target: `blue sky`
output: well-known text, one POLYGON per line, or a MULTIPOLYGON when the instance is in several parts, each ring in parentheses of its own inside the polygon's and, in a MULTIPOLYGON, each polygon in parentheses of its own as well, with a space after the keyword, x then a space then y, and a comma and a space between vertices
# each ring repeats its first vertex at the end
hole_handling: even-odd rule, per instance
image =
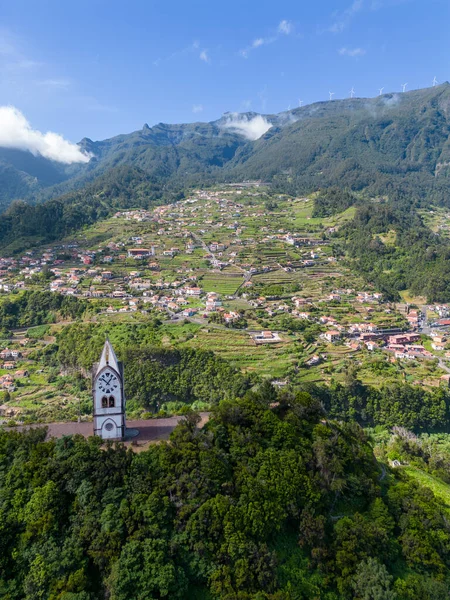
POLYGON ((408 82, 408 89, 430 86, 435 75, 440 83, 448 79, 450 3, 446 0, 318 0, 314 2, 277 0, 180 1, 122 0, 14 0, 0 5, 0 106, 12 105, 22 112, 35 129, 56 131, 74 142, 86 137, 101 139, 140 128, 145 123, 215 120, 226 111, 278 112, 299 105, 327 99, 329 90, 338 98, 345 97, 353 85, 356 96, 374 96, 382 86, 385 92, 400 91, 401 84, 408 82))

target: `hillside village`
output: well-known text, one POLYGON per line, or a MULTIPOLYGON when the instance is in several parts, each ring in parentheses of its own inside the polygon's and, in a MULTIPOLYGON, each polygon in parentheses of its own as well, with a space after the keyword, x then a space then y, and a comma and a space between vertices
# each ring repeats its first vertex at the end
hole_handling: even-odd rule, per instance
MULTIPOLYGON (((353 208, 331 218, 312 218, 313 199, 269 195, 262 184, 194 191, 189 197, 171 205, 159 206, 150 211, 140 209, 118 212, 112 217, 52 246, 40 247, 17 256, 0 258, 0 292, 6 298, 26 290, 43 290, 85 300, 92 308, 88 318, 98 322, 157 319, 177 337, 190 328, 187 344, 213 350, 246 371, 260 374, 280 386, 294 378, 321 382, 340 377, 352 362, 357 365, 364 380, 376 383, 382 363, 392 377, 427 386, 447 385, 450 377, 449 306, 407 302, 394 305, 354 274, 339 249, 339 229, 352 215, 353 208)), ((51 337, 29 337, 25 330, 2 342, 0 387, 14 397, 15 409, 11 409, 10 400, 0 408, 5 416, 20 415, 20 396, 28 385, 27 395, 38 393, 46 379, 41 365, 27 356, 52 341, 51 337)), ((56 333, 65 323, 54 324, 56 333)))
POLYGON ((450 600, 450 85, 447 81, 450 1, 358 0, 307 2, 79 2, 18 0, 2 4, 0 31, 0 441, 0 600, 450 600))

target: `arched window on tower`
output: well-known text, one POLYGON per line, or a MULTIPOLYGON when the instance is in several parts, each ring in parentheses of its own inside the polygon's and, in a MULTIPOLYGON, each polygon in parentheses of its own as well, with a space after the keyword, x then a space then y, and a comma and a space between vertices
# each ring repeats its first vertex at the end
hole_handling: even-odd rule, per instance
POLYGON ((103 408, 107 408, 108 406, 108 398, 105 396, 103 396, 101 401, 102 407, 103 408))
POLYGON ((109 407, 115 407, 115 400, 114 396, 110 396, 109 399, 109 407))

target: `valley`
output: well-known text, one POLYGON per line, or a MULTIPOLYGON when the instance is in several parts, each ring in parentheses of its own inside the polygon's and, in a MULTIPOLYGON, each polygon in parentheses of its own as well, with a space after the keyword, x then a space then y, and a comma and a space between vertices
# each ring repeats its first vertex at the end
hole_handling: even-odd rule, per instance
POLYGON ((70 2, 17 0, 2 7, 0 33, 0 569, 0 600, 450 600, 450 84, 448 80, 448 1, 350 0, 315 2, 127 2, 70 2))
MULTIPOLYGON (((1 409, 5 422, 49 421, 90 418, 90 396, 87 376, 102 336, 109 335, 120 348, 153 344, 167 349, 209 351, 248 379, 270 381, 279 388, 289 385, 346 385, 352 377, 368 388, 399 384, 417 385, 432 392, 449 386, 450 350, 447 340, 449 306, 445 303, 417 305, 390 301, 374 286, 367 283, 353 268, 340 234, 355 216, 355 205, 329 216, 315 217, 318 194, 299 197, 273 193, 266 185, 256 182, 196 189, 188 197, 173 204, 122 210, 60 241, 0 259, 0 282, 4 307, 0 381, 5 397, 1 409), (82 326, 95 337, 91 351, 83 348, 61 351, 61 340, 82 326), (14 301, 26 294, 31 302, 48 304, 18 315, 14 301), (61 299, 52 311, 52 299, 61 299)), ((172 392, 162 402, 149 395, 130 409, 132 417, 148 416, 151 405, 162 416, 183 410, 186 401, 172 392)), ((215 402, 206 395, 197 407, 207 409, 215 402)), ((396 239, 389 232, 383 239, 387 245, 396 239)))

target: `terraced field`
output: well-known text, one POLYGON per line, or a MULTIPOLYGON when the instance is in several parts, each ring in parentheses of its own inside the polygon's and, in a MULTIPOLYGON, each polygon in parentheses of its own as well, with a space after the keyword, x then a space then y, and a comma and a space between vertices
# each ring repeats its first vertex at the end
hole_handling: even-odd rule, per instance
POLYGON ((209 272, 201 278, 201 284, 205 292, 216 292, 222 295, 233 295, 236 291, 243 281, 243 273, 228 273, 224 272, 220 273, 215 273, 209 272))
POLYGON ((283 343, 266 345, 255 345, 248 333, 239 331, 214 329, 205 327, 199 330, 192 339, 187 342, 189 346, 213 351, 240 368, 244 372, 254 372, 260 375, 273 378, 282 377, 288 368, 295 364, 298 360, 294 353, 294 338, 286 334, 282 335, 283 343))

